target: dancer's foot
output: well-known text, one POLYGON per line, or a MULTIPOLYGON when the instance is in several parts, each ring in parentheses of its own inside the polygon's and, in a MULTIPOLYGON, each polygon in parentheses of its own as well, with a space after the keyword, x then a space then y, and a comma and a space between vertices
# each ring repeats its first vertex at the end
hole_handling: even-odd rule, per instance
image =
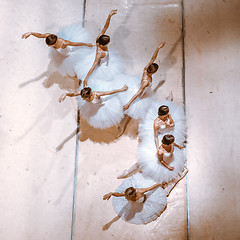
POLYGON ((124 132, 126 128, 124 127, 126 126, 119 125, 118 128, 118 132, 116 137, 119 138, 124 132))
POLYGON ((171 90, 169 94, 169 96, 165 99, 172 101, 173 101, 173 94, 171 90))

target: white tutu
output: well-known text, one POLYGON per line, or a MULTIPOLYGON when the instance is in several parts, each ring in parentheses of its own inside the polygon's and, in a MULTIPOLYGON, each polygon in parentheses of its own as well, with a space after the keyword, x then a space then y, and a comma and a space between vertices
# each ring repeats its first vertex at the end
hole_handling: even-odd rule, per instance
MULTIPOLYGON (((64 49, 56 49, 50 48, 50 51, 49 56, 51 60, 50 61, 50 67, 52 71, 57 71, 63 76, 75 76, 76 74, 74 69, 75 63, 76 65, 79 61, 81 62, 85 56, 85 52, 87 51, 89 47, 83 46, 68 46, 64 49)), ((64 40, 68 40, 73 42, 77 42, 90 43, 90 39, 87 32, 85 28, 82 27, 80 23, 76 23, 69 26, 67 26, 61 29, 57 36, 64 39, 64 40)))
MULTIPOLYGON (((136 99, 134 101, 130 106, 128 110, 125 111, 125 113, 134 119, 136 119, 140 120, 144 119, 147 112, 155 100, 155 97, 153 92, 150 87, 151 86, 147 87, 142 95, 136 99)), ((130 99, 134 96, 139 89, 141 85, 141 78, 139 78, 131 76, 127 76, 125 80, 126 85, 128 86, 128 89, 125 93, 121 94, 122 101, 124 105, 128 103, 130 99)))
MULTIPOLYGON (((100 128, 102 129, 111 127, 116 125, 120 123, 124 116, 123 109, 123 105, 119 97, 120 92, 112 95, 102 96, 99 100, 95 100, 91 102, 84 101, 81 96, 77 96, 79 105, 81 117, 85 119, 89 124, 95 128, 100 128)), ((110 86, 109 82, 97 80, 94 85, 93 81, 90 86, 93 91, 106 91, 115 90, 114 86, 110 86)))
POLYGON ((150 141, 154 142, 154 121, 158 116, 158 108, 163 105, 165 105, 169 107, 169 113, 170 113, 175 124, 175 126, 170 128, 170 127, 164 129, 160 129, 158 137, 159 137, 159 142, 160 144, 162 139, 165 134, 172 134, 175 138, 175 142, 180 145, 185 141, 186 137, 186 121, 184 112, 183 107, 179 106, 173 102, 168 100, 164 100, 166 101, 162 101, 154 102, 142 121, 139 125, 139 136, 141 140, 148 139, 148 141, 150 141))
MULTIPOLYGON (((116 55, 114 51, 111 50, 109 53, 109 58, 107 62, 107 60, 103 63, 95 68, 95 69, 88 79, 88 86, 90 80, 95 81, 99 80, 110 81, 114 81, 115 77, 120 74, 124 73, 124 67, 123 63, 120 58, 116 55)), ((84 80, 86 76, 93 64, 95 59, 96 53, 96 48, 89 48, 84 52, 85 56, 83 61, 78 61, 76 65, 75 64, 74 69, 79 79, 84 80)))
POLYGON ((175 168, 172 172, 161 163, 158 160, 156 147, 154 141, 149 139, 150 138, 146 138, 138 145, 137 154, 137 161, 141 170, 142 170, 142 174, 146 177, 152 179, 157 182, 168 182, 176 178, 179 173, 180 175, 184 168, 185 163, 185 159, 184 150, 180 150, 179 148, 175 147, 174 148, 173 156, 164 158, 164 160, 171 166, 175 168))
MULTIPOLYGON (((113 206, 116 212, 121 218, 130 223, 135 224, 146 224, 158 218, 165 209, 167 204, 167 197, 165 191, 160 187, 145 193, 146 197, 145 199, 140 199, 135 202, 129 201, 124 197, 113 197, 113 206)), ((121 192, 125 191, 129 187, 140 188, 144 188, 149 187, 157 183, 149 179, 145 179, 139 172, 131 177, 123 181, 123 182, 116 190, 116 192, 121 192)))

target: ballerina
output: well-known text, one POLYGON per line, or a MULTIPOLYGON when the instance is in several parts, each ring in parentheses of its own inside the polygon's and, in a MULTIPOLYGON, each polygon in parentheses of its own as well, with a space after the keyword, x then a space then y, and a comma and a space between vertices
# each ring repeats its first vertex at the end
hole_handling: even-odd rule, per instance
POLYGON ((156 148, 154 142, 145 140, 140 143, 138 148, 137 155, 137 162, 130 168, 122 173, 118 178, 119 179, 128 177, 140 171, 146 178, 152 179, 157 182, 169 182, 175 178, 183 171, 185 162, 184 153, 180 150, 184 148, 184 146, 181 146, 175 143, 175 139, 173 135, 168 134, 163 136, 162 143, 156 153, 156 148), (174 166, 170 166, 170 162, 172 165, 174 166))
POLYGON ((112 10, 108 16, 108 17, 102 30, 96 39, 96 52, 95 59, 83 82, 83 87, 87 86, 88 84, 88 80, 91 75, 95 70, 98 65, 99 67, 104 63, 106 63, 107 66, 109 63, 109 55, 108 46, 107 46, 110 41, 110 37, 107 35, 105 35, 106 32, 109 27, 111 18, 113 15, 117 14, 117 8, 116 10, 112 10))
POLYGON ((137 224, 146 224, 154 220, 161 215, 162 212, 166 209, 167 201, 167 194, 162 187, 164 187, 161 183, 157 183, 149 179, 144 178, 142 174, 138 173, 128 179, 124 180, 122 184, 117 188, 115 192, 108 193, 103 196, 103 200, 109 200, 113 195, 113 205, 114 209, 118 215, 126 221, 130 223, 137 224))
POLYGON ((86 47, 92 48, 94 45, 90 43, 84 43, 89 41, 89 37, 87 31, 81 27, 79 23, 74 24, 70 25, 63 28, 60 31, 57 35, 49 33, 43 33, 45 34, 34 32, 28 32, 23 34, 21 38, 26 39, 32 36, 39 38, 45 38, 45 43, 46 41, 47 46, 51 47, 49 55, 50 59, 50 62, 48 71, 52 72, 57 71, 63 76, 69 77, 75 80, 77 80, 76 76, 76 72, 74 70, 74 66, 80 61, 82 61, 86 54, 86 47))
POLYGON ((135 77, 127 77, 127 84, 129 88, 127 92, 121 96, 122 100, 124 104, 123 109, 125 112, 125 117, 120 126, 119 125, 119 129, 118 138, 122 135, 125 130, 127 125, 132 118, 134 119, 143 120, 147 112, 152 104, 155 100, 154 95, 151 89, 152 81, 152 75, 157 72, 158 68, 158 64, 154 63, 157 57, 159 50, 165 46, 165 42, 161 42, 153 54, 151 59, 149 63, 145 66, 143 72, 141 82, 139 82, 139 79, 135 77))
POLYGON ((54 34, 48 33, 40 34, 42 33, 30 32, 26 32, 28 33, 24 33, 22 36, 23 39, 26 39, 32 35, 33 36, 39 38, 45 38, 45 43, 46 41, 47 46, 51 47, 57 51, 64 56, 68 56, 70 51, 71 50, 67 47, 73 46, 77 47, 78 46, 82 46, 93 47, 94 45, 90 43, 76 42, 74 42, 61 38, 54 34), (69 51, 64 51, 64 49, 68 50, 69 51))
POLYGON ((156 60, 159 50, 164 47, 165 43, 164 41, 163 43, 161 43, 155 51, 150 61, 144 68, 140 86, 137 92, 132 97, 129 101, 130 102, 126 103, 123 107, 123 110, 126 111, 130 106, 138 97, 143 98, 147 95, 151 87, 152 83, 152 75, 157 72, 158 68, 158 64, 154 63, 155 59, 156 60))
POLYGON ((139 124, 139 138, 144 141, 155 141, 155 149, 158 149, 159 145, 159 140, 166 134, 171 134, 175 136, 176 141, 181 144, 185 141, 186 137, 186 121, 184 112, 183 107, 173 102, 173 95, 171 91, 168 97, 163 101, 157 101, 153 103, 144 118, 139 124))
POLYGON ((158 116, 154 121, 154 137, 155 143, 157 150, 159 147, 159 141, 158 136, 159 130, 169 127, 174 127, 175 125, 170 113, 169 112, 169 107, 165 105, 163 105, 159 107, 158 112, 158 116))
POLYGON ((125 85, 120 89, 108 91, 94 91, 89 87, 84 88, 80 91, 75 91, 71 93, 65 93, 60 97, 59 102, 64 101, 67 96, 70 97, 81 96, 81 98, 78 98, 79 106, 81 112, 81 116, 92 126, 96 128, 107 128, 116 125, 120 122, 123 117, 122 105, 117 95, 118 94, 127 90, 129 88, 125 85))

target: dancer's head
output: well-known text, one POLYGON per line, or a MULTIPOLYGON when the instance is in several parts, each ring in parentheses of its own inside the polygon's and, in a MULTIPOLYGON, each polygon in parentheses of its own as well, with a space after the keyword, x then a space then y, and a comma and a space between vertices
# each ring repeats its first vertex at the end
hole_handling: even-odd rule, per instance
POLYGON ((90 87, 86 87, 82 89, 80 93, 80 94, 83 99, 87 99, 90 98, 92 90, 90 87))
POLYGON ((57 41, 57 36, 53 34, 51 34, 47 36, 45 42, 46 40, 46 44, 50 46, 54 45, 57 41))
POLYGON ((165 134, 162 140, 162 144, 169 145, 173 143, 175 139, 176 138, 172 135, 168 134, 166 136, 165 134))
POLYGON ((97 39, 96 43, 98 43, 103 46, 108 44, 110 41, 110 37, 107 35, 102 35, 97 39))
POLYGON ((149 65, 147 69, 147 72, 150 74, 155 74, 153 73, 157 72, 158 68, 158 64, 154 63, 153 63, 149 65))
POLYGON ((169 107, 165 105, 163 105, 159 107, 158 110, 158 115, 160 116, 164 116, 168 114, 169 112, 169 107))
POLYGON ((126 189, 124 193, 125 198, 129 200, 131 200, 136 197, 136 189, 132 187, 130 187, 126 189))

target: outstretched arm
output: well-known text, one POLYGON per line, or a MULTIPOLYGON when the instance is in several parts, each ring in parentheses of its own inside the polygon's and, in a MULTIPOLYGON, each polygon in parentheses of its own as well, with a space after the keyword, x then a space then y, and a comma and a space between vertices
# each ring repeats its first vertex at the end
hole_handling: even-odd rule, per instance
POLYGON ((67 96, 72 97, 79 96, 80 94, 80 92, 78 91, 76 92, 70 93, 66 93, 62 95, 59 99, 59 103, 63 102, 67 96))
POLYGON ((32 35, 33 36, 37 37, 38 38, 45 38, 49 36, 50 34, 51 33, 46 33, 44 34, 32 32, 26 32, 28 33, 24 33, 22 36, 23 39, 27 39, 28 37, 32 35))
POLYGON ((161 186, 163 184, 160 183, 156 183, 158 184, 155 184, 152 186, 151 187, 138 189, 141 193, 144 193, 152 190, 156 188, 161 186))
POLYGON ((126 111, 130 106, 136 99, 136 98, 140 96, 144 90, 148 85, 149 84, 145 82, 141 84, 141 86, 135 95, 130 99, 128 103, 123 106, 123 110, 126 111))
POLYGON ((93 47, 94 45, 90 43, 75 42, 67 41, 69 40, 64 40, 65 47, 66 46, 84 46, 93 47))
POLYGON ((120 197, 124 196, 124 192, 120 193, 116 192, 112 192, 108 193, 103 196, 103 200, 108 200, 112 197, 110 196, 120 197))
POLYGON ((185 146, 181 146, 177 144, 174 142, 174 144, 173 142, 174 146, 178 147, 179 149, 183 149, 184 147, 185 146))
POLYGON ((155 51, 154 54, 153 54, 151 59, 149 63, 145 66, 144 70, 146 70, 150 64, 152 64, 156 59, 159 51, 165 44, 165 42, 162 42, 155 51))
POLYGON ((156 118, 154 122, 154 137, 155 143, 157 150, 159 148, 159 144, 158 131, 158 126, 156 122, 156 118))
POLYGON ((107 95, 111 95, 117 93, 125 91, 128 89, 127 85, 123 85, 125 86, 123 88, 109 91, 100 92, 96 92, 96 95, 99 97, 107 95))
POLYGON ((108 17, 102 30, 98 36, 97 35, 97 40, 101 35, 105 34, 105 33, 108 28, 110 24, 111 17, 116 14, 117 14, 117 8, 116 10, 112 10, 108 16, 108 17))
POLYGON ((86 76, 83 82, 83 87, 86 87, 87 85, 88 79, 95 69, 100 59, 100 54, 97 53, 93 64, 86 76))

